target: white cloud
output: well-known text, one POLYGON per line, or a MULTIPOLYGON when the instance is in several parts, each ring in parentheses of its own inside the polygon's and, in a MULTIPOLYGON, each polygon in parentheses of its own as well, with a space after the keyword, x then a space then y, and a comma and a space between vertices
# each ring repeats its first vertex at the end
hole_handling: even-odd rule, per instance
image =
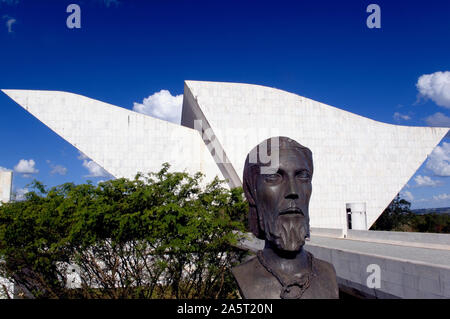
POLYGON ((89 159, 86 155, 79 151, 79 155, 80 154, 77 158, 80 160, 89 159))
POLYGON ((408 201, 413 201, 414 199, 414 197, 411 192, 407 191, 403 191, 401 195, 408 201))
POLYGON ((437 146, 429 156, 425 167, 432 171, 435 175, 442 176, 450 176, 450 143, 443 142, 442 146, 437 146))
POLYGON ((162 90, 159 92, 157 92, 144 99, 142 103, 134 103, 133 108, 134 111, 155 117, 164 120, 178 124, 180 124, 181 120, 181 113, 182 107, 183 95, 172 96, 168 90, 162 90))
POLYGON ((446 108, 450 108, 450 71, 443 72, 436 72, 431 74, 427 74, 420 76, 416 85, 420 95, 426 98, 429 98, 433 101, 438 105, 446 108))
POLYGON ((35 168, 35 161, 32 159, 29 160, 21 159, 17 165, 15 166, 14 167, 14 171, 18 172, 16 173, 29 174, 35 174, 39 172, 40 171, 35 168))
POLYGON ((67 171, 67 168, 61 165, 54 165, 50 160, 46 160, 47 164, 49 164, 49 165, 51 169, 50 174, 53 175, 57 174, 60 175, 66 175, 67 171))
POLYGON ((17 22, 18 21, 14 18, 7 15, 4 15, 2 18, 6 20, 6 23, 5 23, 8 30, 8 33, 12 33, 13 32, 12 27, 13 24, 17 22))
POLYGON ((87 177, 105 177, 109 175, 103 168, 93 161, 91 160, 84 160, 83 162, 83 166, 88 169, 89 173, 90 174, 85 176, 87 177))
POLYGON ((12 30, 12 26, 16 21, 16 19, 12 18, 11 18, 7 20, 6 25, 8 29, 8 33, 12 33, 13 32, 12 30))
POLYGON ((395 120, 409 120, 412 118, 408 115, 402 114, 398 112, 395 112, 393 116, 395 120))
POLYGON ((446 200, 450 199, 450 194, 441 194, 433 196, 433 200, 437 200, 435 201, 442 200, 446 200))
POLYGON ((427 125, 437 127, 450 127, 450 117, 448 117, 442 113, 438 112, 425 118, 425 123, 426 121, 427 125))
POLYGON ((0 172, 5 171, 3 172, 7 172, 11 171, 11 170, 0 166, 0 172))
POLYGON ((54 165, 52 168, 51 172, 50 173, 54 175, 55 174, 62 175, 66 175, 67 171, 67 168, 61 165, 54 165))
POLYGON ((111 175, 107 172, 99 165, 93 161, 88 158, 87 156, 80 152, 80 154, 77 159, 83 160, 83 166, 88 169, 89 173, 88 175, 85 175, 85 177, 110 177, 111 175))
POLYGON ((437 186, 441 184, 441 182, 439 181, 433 180, 428 176, 417 175, 414 179, 416 183, 417 186, 437 186))
POLYGON ((15 191, 15 196, 14 200, 17 201, 21 201, 25 200, 25 193, 26 195, 29 191, 29 189, 27 188, 20 188, 15 191))

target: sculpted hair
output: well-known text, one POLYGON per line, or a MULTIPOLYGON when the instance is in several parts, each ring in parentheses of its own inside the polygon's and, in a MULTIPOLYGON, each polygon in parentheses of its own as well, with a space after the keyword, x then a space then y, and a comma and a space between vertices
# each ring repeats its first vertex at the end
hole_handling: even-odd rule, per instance
POLYGON ((267 155, 271 155, 271 140, 278 138, 278 144, 279 150, 286 149, 297 149, 304 153, 308 161, 310 162, 311 174, 313 173, 313 164, 312 153, 310 149, 287 137, 273 137, 265 140, 252 149, 246 158, 243 175, 243 187, 244 193, 249 204, 249 212, 248 221, 251 232, 259 239, 265 239, 265 236, 262 218, 258 214, 256 206, 256 186, 257 178, 261 171, 260 166, 269 166, 270 163, 262 163, 259 161, 260 157, 259 155, 260 149, 267 150, 267 155), (249 158, 257 159, 256 163, 251 163, 249 158))

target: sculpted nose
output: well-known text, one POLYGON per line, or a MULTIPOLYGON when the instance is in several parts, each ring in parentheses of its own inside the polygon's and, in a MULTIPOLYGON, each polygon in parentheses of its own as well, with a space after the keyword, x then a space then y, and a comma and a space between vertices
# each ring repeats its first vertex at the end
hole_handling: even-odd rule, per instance
POLYGON ((296 187, 295 181, 292 179, 290 179, 288 189, 285 197, 286 199, 290 199, 294 200, 299 198, 299 196, 296 187))
POLYGON ((289 193, 285 196, 286 199, 290 199, 295 200, 299 198, 298 194, 293 192, 289 193))

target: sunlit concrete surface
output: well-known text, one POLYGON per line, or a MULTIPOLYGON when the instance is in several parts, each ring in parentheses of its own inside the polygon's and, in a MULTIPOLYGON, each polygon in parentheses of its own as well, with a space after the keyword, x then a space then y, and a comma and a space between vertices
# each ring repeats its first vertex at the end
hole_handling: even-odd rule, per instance
POLYGON ((2 202, 5 203, 9 202, 11 198, 12 184, 12 180, 13 172, 11 171, 0 171, 0 206, 2 202))
POLYGON ((170 162, 172 171, 186 171, 192 174, 201 171, 211 178, 222 175, 198 133, 191 129, 129 110, 76 94, 55 91, 13 90, 2 90, 11 98, 55 132, 115 177, 122 177, 133 178, 139 172, 147 173, 160 171, 163 162, 170 162))
POLYGON ((262 140, 275 136, 289 136, 312 150, 314 161, 313 191, 310 206, 311 227, 342 228, 346 227, 346 205, 350 203, 365 203, 367 222, 362 224, 369 228, 420 166, 447 132, 449 128, 409 127, 380 123, 304 97, 277 89, 255 85, 232 83, 186 81, 181 126, 76 94, 54 91, 2 90, 24 108, 115 177, 133 177, 138 172, 159 171, 163 162, 170 162, 173 171, 204 172, 206 182, 217 176, 227 179, 230 187, 241 186, 244 161, 249 151, 262 140), (201 120, 201 129, 213 135, 206 139, 196 131, 195 120, 201 120), (211 157, 210 151, 215 154, 224 154, 220 159, 211 157))
POLYGON ((255 146, 267 138, 275 136, 287 136, 312 149, 314 164, 313 189, 310 206, 311 225, 315 227, 334 228, 343 228, 346 224, 346 203, 366 203, 367 229, 371 226, 396 195, 404 186, 448 131, 448 128, 412 127, 385 124, 294 94, 273 88, 256 85, 233 83, 185 81, 185 88, 182 118, 182 125, 194 128, 195 120, 202 120, 203 129, 212 129, 219 150, 223 151, 230 162, 221 169, 234 184, 241 182, 246 155, 255 146))
MULTIPOLYGON (((342 238, 342 229, 319 229, 313 228, 311 232, 311 239, 306 243, 305 248, 318 258, 332 263, 336 271, 340 288, 349 293, 365 298, 450 298, 450 234, 438 234, 373 231, 350 231, 347 238, 342 238), (371 281, 369 277, 373 274, 370 265, 379 265, 379 287, 369 287, 371 281)), ((264 242, 251 237, 240 246, 251 251, 256 251, 263 248, 264 242)))
MULTIPOLYGON (((354 290, 367 296, 386 298, 450 298, 450 235, 440 236, 436 234, 405 234, 346 230, 346 203, 366 203, 367 228, 372 224, 411 177, 448 131, 448 128, 410 127, 381 123, 278 89, 246 84, 186 81, 181 126, 76 94, 54 91, 2 90, 25 109, 115 177, 133 177, 138 172, 159 171, 163 162, 170 162, 173 171, 204 172, 207 181, 217 176, 227 178, 231 187, 241 185, 245 157, 252 148, 264 139, 275 136, 287 136, 310 148, 314 158, 313 192, 310 205, 312 237, 305 246, 317 257, 329 261, 335 266, 341 287, 354 290), (201 136, 194 126, 194 120, 202 120, 202 129, 213 131, 213 137, 209 136, 208 141, 216 140, 216 150, 225 153, 226 163, 215 161, 201 136), (381 288, 367 288, 367 267, 371 264, 379 265, 381 270, 381 288)), ((262 242, 255 240, 242 245, 251 250, 261 246, 262 242)))

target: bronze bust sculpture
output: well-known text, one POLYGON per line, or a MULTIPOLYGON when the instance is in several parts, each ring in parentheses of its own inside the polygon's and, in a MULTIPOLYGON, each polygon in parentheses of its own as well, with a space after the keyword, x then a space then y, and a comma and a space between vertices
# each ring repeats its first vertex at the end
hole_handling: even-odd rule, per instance
POLYGON ((263 250, 258 251, 257 256, 233 268, 232 272, 237 282, 242 297, 250 299, 260 298, 264 299, 335 298, 339 296, 335 270, 333 266, 329 263, 318 259, 304 249, 305 240, 309 235, 309 202, 312 190, 313 161, 311 151, 290 138, 284 137, 275 137, 262 142, 251 151, 246 159, 244 170, 243 184, 245 195, 250 205, 249 220, 249 226, 255 236, 265 240, 265 246, 263 250), (262 163, 260 154, 264 150, 272 157, 277 156, 277 164, 269 163, 262 163))

